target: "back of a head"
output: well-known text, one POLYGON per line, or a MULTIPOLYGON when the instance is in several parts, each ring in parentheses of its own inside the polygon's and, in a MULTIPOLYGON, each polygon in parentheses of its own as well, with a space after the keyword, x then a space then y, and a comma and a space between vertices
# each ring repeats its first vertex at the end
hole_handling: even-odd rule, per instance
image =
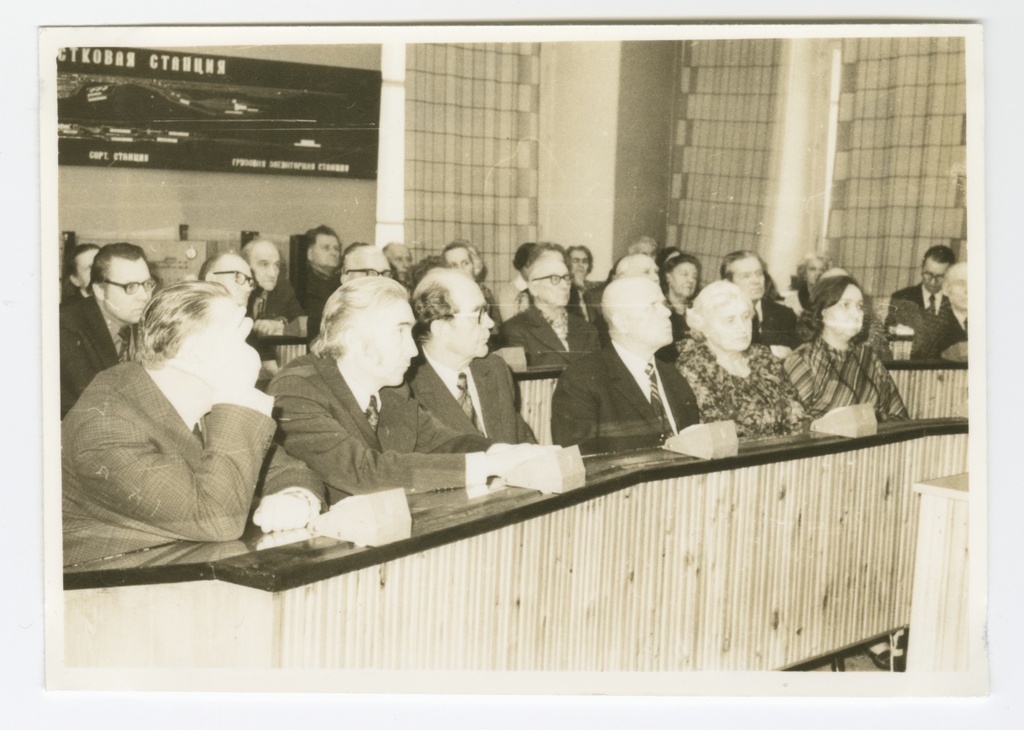
POLYGON ((658 246, 657 242, 652 236, 642 235, 632 241, 627 248, 627 255, 640 254, 644 254, 653 258, 656 254, 658 250, 658 246))
POLYGON ((139 339, 136 358, 147 369, 159 369, 169 360, 176 356, 184 339, 203 328, 207 322, 212 303, 221 298, 234 303, 227 289, 219 283, 200 281, 183 281, 168 286, 157 293, 147 305, 139 322, 139 339))
POLYGON ((640 276, 654 279, 658 277, 658 268, 654 259, 649 255, 642 253, 628 254, 620 259, 615 266, 615 278, 640 276))
POLYGON ((328 299, 324 308, 320 333, 310 346, 310 352, 318 356, 336 359, 343 354, 340 335, 345 331, 358 326, 366 319, 372 320, 375 311, 396 301, 408 302, 408 291, 397 281, 384 277, 361 277, 349 281, 340 286, 328 299))
POLYGON ((112 260, 116 258, 132 261, 141 260, 146 261, 144 251, 138 246, 125 242, 118 242, 105 245, 98 252, 93 262, 91 273, 91 282, 94 286, 107 280, 108 275, 112 260))

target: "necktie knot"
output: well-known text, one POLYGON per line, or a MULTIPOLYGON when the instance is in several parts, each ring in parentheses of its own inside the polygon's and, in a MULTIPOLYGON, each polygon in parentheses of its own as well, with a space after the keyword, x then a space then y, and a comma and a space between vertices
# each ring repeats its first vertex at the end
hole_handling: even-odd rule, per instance
POLYGON ((379 412, 377 398, 375 395, 370 395, 369 404, 365 411, 365 415, 370 426, 373 431, 376 431, 379 423, 379 412))

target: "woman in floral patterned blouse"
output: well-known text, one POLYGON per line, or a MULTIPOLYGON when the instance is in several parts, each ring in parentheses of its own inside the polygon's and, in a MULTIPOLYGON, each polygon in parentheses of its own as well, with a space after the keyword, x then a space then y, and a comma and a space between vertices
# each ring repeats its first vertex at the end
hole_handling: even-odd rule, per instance
POLYGON ((717 281, 705 287, 697 297, 686 316, 693 338, 682 343, 677 366, 696 394, 702 422, 733 420, 740 438, 750 438, 785 435, 801 430, 808 420, 779 358, 775 357, 767 346, 751 344, 752 307, 749 299, 738 286, 728 281, 717 281))

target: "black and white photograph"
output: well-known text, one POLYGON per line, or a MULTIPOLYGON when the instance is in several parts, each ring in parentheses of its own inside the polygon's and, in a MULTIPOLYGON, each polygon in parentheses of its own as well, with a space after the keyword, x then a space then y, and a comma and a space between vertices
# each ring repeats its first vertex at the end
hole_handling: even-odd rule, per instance
POLYGON ((51 27, 39 30, 45 683, 47 690, 665 696, 983 697, 991 690, 987 630, 989 553, 984 44, 977 22, 860 24, 51 27))

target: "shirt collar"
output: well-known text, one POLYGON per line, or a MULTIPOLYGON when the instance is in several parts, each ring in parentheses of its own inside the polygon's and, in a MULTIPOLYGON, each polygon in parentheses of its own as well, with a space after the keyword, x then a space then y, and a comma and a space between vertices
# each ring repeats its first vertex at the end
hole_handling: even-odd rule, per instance
POLYGON ((424 347, 423 353, 424 357, 427 362, 434 370, 445 385, 452 393, 456 393, 458 388, 458 381, 460 372, 465 372, 468 380, 472 378, 469 365, 462 371, 455 370, 440 363, 431 357, 424 347))
POLYGON ((646 372, 647 365, 653 362, 653 357, 647 360, 643 359, 631 351, 623 347, 618 343, 613 340, 612 344, 615 350, 624 364, 638 382, 649 382, 649 377, 646 372))

